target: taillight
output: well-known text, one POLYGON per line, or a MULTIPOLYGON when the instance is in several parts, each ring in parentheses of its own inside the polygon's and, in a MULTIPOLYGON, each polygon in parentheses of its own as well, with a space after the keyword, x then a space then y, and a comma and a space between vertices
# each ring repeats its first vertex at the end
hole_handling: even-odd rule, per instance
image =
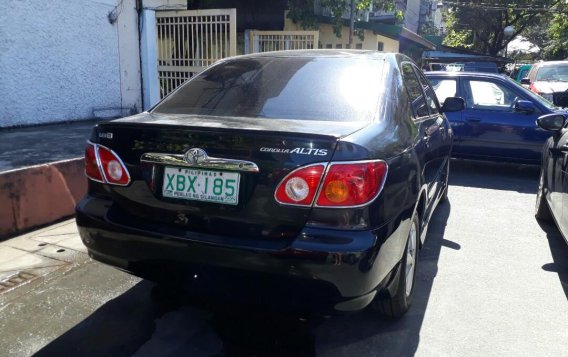
POLYGON ((325 164, 317 164, 300 168, 288 174, 278 186, 275 195, 276 201, 283 204, 303 206, 311 206, 317 193, 316 206, 323 207, 351 207, 364 205, 373 200, 381 191, 387 172, 387 164, 382 161, 366 161, 368 162, 331 163, 326 173, 324 173, 325 164))
POLYGON ((85 157, 86 173, 89 178, 97 181, 111 184, 125 186, 130 183, 130 176, 122 160, 112 150, 97 144, 88 143, 86 149, 85 157))
POLYGON ((311 206, 318 188, 325 166, 324 164, 317 164, 304 167, 293 171, 284 178, 277 188, 275 194, 275 198, 278 203, 302 206, 311 206))
POLYGON ((96 149, 94 144, 87 143, 85 150, 85 170, 86 176, 92 180, 99 182, 104 182, 101 171, 100 171, 98 162, 97 161, 97 156, 95 151, 96 149))
POLYGON ((381 161, 372 161, 360 163, 332 163, 325 175, 324 181, 315 205, 325 207, 350 207, 363 205, 373 200, 379 193, 382 188, 387 171, 387 166, 385 162, 381 161))

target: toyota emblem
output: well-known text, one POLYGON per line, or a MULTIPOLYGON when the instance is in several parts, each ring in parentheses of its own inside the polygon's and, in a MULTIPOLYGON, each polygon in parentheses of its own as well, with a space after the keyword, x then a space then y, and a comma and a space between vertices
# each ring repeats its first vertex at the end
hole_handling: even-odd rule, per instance
POLYGON ((199 164, 205 161, 208 157, 207 153, 202 149, 198 148, 191 148, 185 153, 184 157, 185 161, 189 163, 190 164, 199 164))

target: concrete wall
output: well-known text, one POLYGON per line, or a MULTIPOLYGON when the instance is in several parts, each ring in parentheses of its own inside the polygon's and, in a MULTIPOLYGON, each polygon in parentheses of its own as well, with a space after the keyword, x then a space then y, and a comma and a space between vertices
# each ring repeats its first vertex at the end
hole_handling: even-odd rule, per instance
POLYGON ((85 195, 87 188, 87 180, 84 173, 84 159, 80 158, 24 168, 0 173, 0 240, 42 225, 45 225, 74 214, 74 208, 77 202, 85 195))
POLYGON ((129 108, 141 109, 137 17, 134 0, 125 0, 117 7, 118 0, 52 0, 48 1, 26 0, 1 0, 0 8, 0 127, 4 127, 129 114, 129 108), (108 17, 113 11, 117 20, 111 24, 108 17))
POLYGON ((419 23, 420 15, 421 0, 407 0, 404 23, 404 27, 416 33, 418 32, 419 23))

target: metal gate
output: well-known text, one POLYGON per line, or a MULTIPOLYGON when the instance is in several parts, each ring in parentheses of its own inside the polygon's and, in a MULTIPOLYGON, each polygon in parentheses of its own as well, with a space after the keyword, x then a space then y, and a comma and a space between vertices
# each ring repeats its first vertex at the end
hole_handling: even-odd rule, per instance
POLYGON ((160 86, 160 98, 164 97, 186 80, 216 61, 223 58, 236 55, 236 9, 214 9, 208 10, 156 11, 158 58, 158 74, 160 86))
POLYGON ((313 49, 318 49, 319 35, 319 31, 266 31, 250 30, 249 35, 250 39, 248 51, 247 53, 253 53, 286 50, 313 49))

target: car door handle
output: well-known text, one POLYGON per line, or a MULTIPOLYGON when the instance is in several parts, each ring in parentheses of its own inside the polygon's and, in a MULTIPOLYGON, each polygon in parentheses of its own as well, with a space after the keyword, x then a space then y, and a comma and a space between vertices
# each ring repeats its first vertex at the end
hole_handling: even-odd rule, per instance
POLYGON ((470 117, 466 118, 466 121, 469 122, 476 123, 481 121, 481 119, 473 117, 470 117))

